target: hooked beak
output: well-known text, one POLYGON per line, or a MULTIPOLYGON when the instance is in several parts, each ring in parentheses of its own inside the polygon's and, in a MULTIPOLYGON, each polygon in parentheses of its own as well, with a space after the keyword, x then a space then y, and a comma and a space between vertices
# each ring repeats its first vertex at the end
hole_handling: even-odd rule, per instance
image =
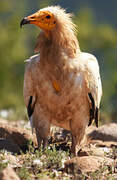
POLYGON ((37 12, 33 14, 28 16, 23 19, 22 20, 20 23, 20 27, 21 27, 26 24, 35 24, 36 25, 37 18, 38 14, 38 12, 37 12))
POLYGON ((21 29, 22 27, 22 26, 26 24, 30 24, 30 20, 26 17, 25 18, 21 20, 20 25, 21 29))

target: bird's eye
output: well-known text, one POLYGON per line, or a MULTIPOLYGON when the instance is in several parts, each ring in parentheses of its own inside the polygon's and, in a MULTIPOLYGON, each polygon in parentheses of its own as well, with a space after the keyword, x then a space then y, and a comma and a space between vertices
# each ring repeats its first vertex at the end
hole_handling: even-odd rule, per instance
POLYGON ((46 18, 49 19, 52 17, 49 15, 47 15, 46 18))

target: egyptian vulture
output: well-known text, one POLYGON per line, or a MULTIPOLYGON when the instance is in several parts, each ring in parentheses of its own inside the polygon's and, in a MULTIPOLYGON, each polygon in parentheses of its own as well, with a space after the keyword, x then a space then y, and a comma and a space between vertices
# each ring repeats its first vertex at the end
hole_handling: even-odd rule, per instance
POLYGON ((80 49, 78 41, 75 35, 76 28, 74 24, 71 19, 72 16, 63 9, 57 6, 51 6, 42 9, 35 13, 23 19, 20 24, 21 26, 25 24, 33 24, 37 26, 42 30, 39 35, 36 43, 35 52, 39 53, 29 58, 26 62, 23 93, 24 93, 24 99, 31 125, 35 130, 38 144, 39 148, 42 142, 44 148, 46 146, 48 137, 50 132, 50 125, 52 124, 63 128, 71 131, 72 137, 72 141, 71 152, 76 154, 85 136, 85 130, 87 126, 91 124, 94 119, 97 127, 98 125, 99 107, 102 94, 102 89, 100 76, 98 63, 95 57, 91 54, 83 52, 80 49))

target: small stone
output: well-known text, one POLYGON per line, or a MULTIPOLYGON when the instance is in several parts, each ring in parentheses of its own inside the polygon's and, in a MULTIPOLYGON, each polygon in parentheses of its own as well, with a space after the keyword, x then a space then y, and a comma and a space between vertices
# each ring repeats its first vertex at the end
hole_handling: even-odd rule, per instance
POLYGON ((104 157, 105 154, 103 149, 99 148, 94 148, 93 150, 92 148, 93 155, 97 156, 104 157))
POLYGON ((8 167, 4 169, 0 174, 0 180, 20 180, 20 179, 17 175, 13 169, 14 168, 8 167))
POLYGON ((101 147, 103 148, 99 148, 101 149, 106 153, 110 153, 111 149, 110 151, 110 148, 106 147, 101 147))

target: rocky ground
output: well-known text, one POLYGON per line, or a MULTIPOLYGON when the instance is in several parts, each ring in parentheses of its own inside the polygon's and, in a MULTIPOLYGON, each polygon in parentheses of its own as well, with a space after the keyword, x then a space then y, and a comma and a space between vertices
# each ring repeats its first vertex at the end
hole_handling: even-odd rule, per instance
POLYGON ((45 151, 39 150, 37 149, 36 136, 31 134, 30 125, 24 121, 14 122, 9 122, 5 120, 0 119, 0 180, 36 180, 40 179, 45 180, 53 179, 68 180, 70 179, 75 180, 112 180, 117 179, 117 124, 113 123, 107 124, 99 127, 98 129, 93 126, 87 129, 87 135, 88 139, 87 143, 78 154, 78 157, 70 157, 69 151, 71 144, 71 136, 69 132, 64 130, 60 128, 52 127, 52 131, 51 135, 49 139, 49 144, 45 151))

